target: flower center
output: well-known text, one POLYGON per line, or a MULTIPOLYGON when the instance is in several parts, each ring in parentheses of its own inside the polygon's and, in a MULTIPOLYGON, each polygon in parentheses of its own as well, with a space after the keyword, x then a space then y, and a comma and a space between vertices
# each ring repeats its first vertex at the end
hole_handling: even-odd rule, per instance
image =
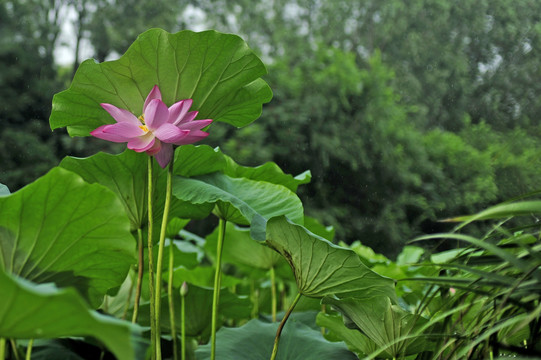
POLYGON ((144 114, 138 117, 138 118, 141 122, 143 124, 138 127, 143 130, 145 133, 149 132, 149 130, 145 124, 144 115, 144 114))
POLYGON ((139 128, 143 130, 145 133, 149 132, 149 130, 146 125, 140 125, 139 128))

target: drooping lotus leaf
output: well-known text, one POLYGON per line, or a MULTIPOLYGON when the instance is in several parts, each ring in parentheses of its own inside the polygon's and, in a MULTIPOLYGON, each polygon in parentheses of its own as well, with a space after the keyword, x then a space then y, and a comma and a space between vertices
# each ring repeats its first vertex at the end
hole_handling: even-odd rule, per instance
MULTIPOLYGON (((216 358, 223 360, 268 360, 271 355, 275 336, 279 323, 265 323, 257 319, 253 319, 241 327, 235 328, 223 328, 218 331, 216 343, 216 358)), ((320 332, 300 322, 290 319, 284 329, 280 338, 280 343, 276 359, 288 360, 292 359, 315 360, 325 359, 330 360, 339 360, 358 359, 355 355, 347 349, 344 343, 332 343, 324 339, 320 332)), ((197 360, 209 359, 211 350, 209 344, 197 348, 196 355, 197 360)))
POLYGON ((323 298, 322 303, 331 305, 343 314, 347 320, 351 322, 376 344, 378 348, 389 354, 393 357, 398 357, 402 355, 412 355, 431 348, 432 344, 418 331, 429 321, 420 316, 407 312, 397 305, 393 305, 388 297, 382 296, 368 296, 360 298, 345 298, 339 299, 331 297, 327 297, 323 298))
MULTIPOLYGON (((367 355, 371 354, 377 350, 377 345, 365 335, 357 329, 351 329, 345 326, 342 316, 338 314, 319 313, 316 319, 317 325, 327 329, 325 336, 329 341, 344 341, 350 350, 361 355, 367 355)), ((392 358, 392 355, 384 351, 380 354, 392 358)))
POLYGON ((91 59, 84 61, 77 71, 69 89, 54 96, 50 124, 52 129, 67 127, 70 136, 88 136, 91 131, 102 125, 115 122, 111 116, 98 105, 102 103, 109 103, 138 115, 142 113, 144 100, 154 85, 158 85, 162 94, 163 101, 169 106, 182 99, 193 99, 192 110, 200 111, 197 118, 225 122, 238 127, 244 126, 255 120, 261 113, 262 104, 271 100, 272 93, 268 85, 260 77, 266 74, 265 66, 241 38, 230 34, 223 34, 215 31, 193 32, 187 30, 172 34, 160 29, 151 29, 140 35, 120 59, 99 64, 91 59))
POLYGON ((102 341, 115 355, 120 360, 142 359, 144 351, 137 351, 134 347, 133 336, 140 332, 138 327, 127 322, 102 315, 94 311, 89 310, 86 303, 74 289, 59 289, 50 283, 37 285, 7 273, 0 266, 0 288, 2 292, 0 299, 0 337, 25 339, 36 338, 51 338, 67 336, 92 336, 102 341))
POLYGON ((176 148, 175 157, 174 174, 186 177, 190 177, 207 174, 214 172, 220 171, 229 176, 235 178, 245 178, 253 180, 270 182, 271 183, 285 186, 292 191, 296 192, 299 185, 308 183, 311 179, 311 175, 310 171, 306 171, 294 177, 289 174, 285 174, 275 162, 268 162, 262 165, 255 167, 251 167, 239 165, 230 157, 222 153, 219 148, 212 148, 207 145, 187 145, 176 148))
POLYGON ((303 223, 303 208, 300 199, 290 190, 283 186, 261 181, 257 181, 244 178, 233 178, 221 173, 214 173, 196 177, 188 178, 177 176, 173 177, 173 195, 181 200, 196 204, 216 204, 218 216, 226 220, 242 225, 251 225, 251 234, 254 239, 262 241, 265 239, 265 224, 267 219, 280 215, 286 215, 295 222, 303 223))
MULTIPOLYGON (((228 222, 226 226, 225 239, 222 252, 222 262, 237 265, 241 265, 268 270, 276 266, 279 262, 283 262, 282 256, 272 249, 252 239, 248 228, 241 228, 232 223, 228 222)), ((218 234, 218 228, 208 236, 205 245, 205 251, 215 258, 216 253, 218 234)))
POLYGON ((351 250, 337 246, 285 218, 281 216, 270 219, 267 223, 267 238, 266 243, 284 256, 293 270, 299 291, 302 295, 319 298, 327 295, 352 296, 356 294, 362 294, 383 295, 395 299, 394 281, 389 278, 383 277, 372 271, 363 264, 356 253, 351 250))
POLYGON ((130 233, 130 222, 121 203, 113 193, 102 185, 85 183, 78 175, 61 168, 54 168, 49 173, 22 189, 8 196, 0 197, 0 267, 13 274, 36 283, 54 282, 59 287, 74 286, 93 306, 98 307, 107 291, 118 286, 124 281, 131 264, 135 263, 135 242, 130 233))

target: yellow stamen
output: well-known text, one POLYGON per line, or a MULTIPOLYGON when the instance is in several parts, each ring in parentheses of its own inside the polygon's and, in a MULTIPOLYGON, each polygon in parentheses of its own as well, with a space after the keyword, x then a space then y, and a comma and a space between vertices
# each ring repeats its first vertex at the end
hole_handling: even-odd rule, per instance
POLYGON ((146 125, 140 125, 139 128, 142 129, 146 134, 149 130, 146 125))
POLYGON ((138 117, 138 118, 144 126, 145 123, 144 114, 138 117))

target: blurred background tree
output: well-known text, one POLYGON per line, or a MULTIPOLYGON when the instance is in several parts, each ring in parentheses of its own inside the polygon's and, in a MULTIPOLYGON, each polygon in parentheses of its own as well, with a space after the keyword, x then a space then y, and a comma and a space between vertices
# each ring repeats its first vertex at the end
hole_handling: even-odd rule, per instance
POLYGON ((139 33, 156 26, 174 32, 184 29, 213 29, 240 34, 263 58, 269 69, 268 81, 274 92, 274 100, 265 107, 261 120, 240 130, 214 123, 208 141, 248 166, 275 160, 285 171, 296 174, 310 168, 314 180, 301 191, 307 213, 337 228, 338 238, 350 242, 358 239, 390 257, 397 253, 404 242, 416 235, 445 229, 437 219, 480 209, 484 206, 540 188, 541 171, 539 111, 541 94, 541 1, 475 0, 453 1, 441 0, 385 1, 371 0, 199 0, 147 2, 140 0, 2 0, 0 7, 0 92, 1 119, 5 125, 0 129, 0 181, 15 190, 45 172, 66 154, 84 156, 107 144, 71 138, 62 133, 52 136, 47 126, 52 95, 66 86, 80 59, 80 43, 89 43, 97 62, 119 57, 139 33), (56 62, 53 56, 61 28, 68 20, 73 23, 75 65, 56 62))

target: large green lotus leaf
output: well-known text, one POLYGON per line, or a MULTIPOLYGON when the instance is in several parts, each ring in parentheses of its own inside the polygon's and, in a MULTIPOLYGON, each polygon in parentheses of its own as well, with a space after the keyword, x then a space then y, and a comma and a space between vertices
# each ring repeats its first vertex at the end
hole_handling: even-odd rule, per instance
MULTIPOLYGON (((182 266, 174 269, 173 280, 173 285, 176 287, 180 287, 185 282, 203 287, 213 287, 214 283, 215 271, 214 267, 206 267, 202 266, 192 269, 188 269, 182 266)), ((241 279, 231 276, 222 274, 221 287, 223 288, 232 287, 241 283, 241 279)), ((168 281, 168 274, 164 274, 163 277, 164 281, 168 281)))
POLYGON ((267 238, 266 243, 283 255, 290 265, 295 275, 296 282, 300 293, 306 296, 317 298, 334 294, 342 296, 360 294, 384 295, 395 299, 394 281, 389 278, 383 277, 372 271, 363 264, 356 253, 351 250, 337 246, 281 216, 270 219, 267 224, 267 238))
POLYGON ((146 221, 147 189, 147 155, 143 153, 138 153, 131 150, 126 150, 118 155, 113 155, 101 152, 88 158, 82 158, 66 157, 61 161, 60 166, 78 174, 88 183, 98 183, 107 187, 117 194, 123 205, 130 220, 132 231, 143 227, 146 221))
POLYGON ((237 36, 210 31, 201 32, 183 31, 173 34, 160 29, 152 29, 141 34, 120 59, 99 64, 90 59, 82 63, 76 73, 70 88, 54 96, 50 124, 52 129, 67 126, 70 136, 88 136, 89 132, 100 126, 114 121, 110 115, 98 105, 102 103, 109 103, 127 110, 139 116, 142 112, 144 100, 154 85, 159 85, 164 102, 169 106, 182 99, 193 99, 192 110, 199 111, 198 118, 225 122, 238 127, 245 126, 260 116, 263 103, 270 101, 272 93, 268 85, 260 77, 266 74, 265 66, 241 38, 237 36))
POLYGON ((255 167, 251 167, 239 165, 230 157, 222 153, 219 148, 213 148, 207 145, 188 145, 177 148, 175 156, 174 174, 186 177, 190 177, 207 174, 214 172, 220 171, 229 176, 235 178, 247 178, 253 180, 264 181, 284 186, 294 192, 296 192, 299 185, 308 183, 311 179, 311 175, 310 171, 306 171, 294 177, 290 174, 286 174, 273 162, 268 162, 262 165, 255 167))
POLYGON ((426 350, 430 350, 433 344, 426 340, 422 333, 418 335, 418 330, 424 326, 428 321, 427 319, 407 312, 397 305, 393 305, 388 297, 382 296, 368 296, 360 298, 348 298, 338 299, 334 297, 327 297, 323 298, 322 303, 331 305, 343 314, 347 322, 353 324, 369 338, 375 343, 378 349, 382 349, 393 357, 398 357, 403 354, 408 355, 414 354, 426 350))
POLYGON ((254 180, 264 181, 284 186, 295 193, 299 185, 305 184, 311 182, 311 172, 308 170, 294 177, 289 174, 285 174, 275 162, 268 162, 262 165, 255 167, 242 166, 236 163, 231 157, 224 155, 227 165, 224 172, 229 176, 237 178, 242 177, 254 180))
MULTIPOLYGON (((271 355, 275 336, 279 323, 265 323, 257 319, 253 319, 241 327, 235 328, 223 328, 218 331, 216 342, 216 358, 223 360, 268 360, 271 355)), ((355 355, 347 349, 344 343, 332 343, 324 339, 320 332, 300 322, 291 319, 286 324, 282 333, 276 359, 289 360, 319 360, 323 359, 330 360, 337 360, 358 359, 355 355)), ((210 359, 211 348, 209 344, 197 348, 196 355, 197 360, 210 359)))
POLYGON ((176 176, 173 180, 173 195, 181 200, 196 204, 216 204, 217 215, 225 220, 242 225, 251 225, 251 234, 254 239, 261 241, 265 240, 265 232, 266 220, 275 216, 286 215, 296 223, 303 223, 303 208, 300 199, 290 190, 283 186, 244 178, 233 178, 221 173, 215 173, 191 178, 176 176))
MULTIPOLYGON (((254 241, 250 235, 250 230, 247 228, 241 228, 229 222, 226 225, 225 239, 222 252, 222 262, 229 263, 235 265, 241 265, 263 269, 270 269, 283 261, 283 257, 275 251, 259 242, 254 241)), ((215 257, 217 245, 218 233, 218 228, 206 238, 204 249, 207 253, 215 257)))
POLYGON ((54 168, 49 173, 22 189, 6 197, 0 197, 0 267, 18 276, 36 283, 54 282, 59 287, 73 286, 97 308, 100 304, 104 295, 109 289, 117 287, 124 281, 130 267, 135 261, 135 242, 130 232, 130 222, 119 199, 108 189, 98 184, 87 184, 78 175, 61 168, 54 168))
POLYGON ((138 327, 126 322, 102 315, 94 311, 89 310, 85 302, 74 289, 59 289, 50 283, 37 285, 7 273, 0 266, 0 288, 2 292, 0 299, 0 337, 25 339, 36 338, 51 338, 67 336, 93 336, 100 340, 121 360, 129 360, 143 358, 137 354, 145 352, 135 350, 131 335, 139 332, 138 327))
MULTIPOLYGON (((202 336, 204 338, 208 337, 210 333, 212 312, 213 288, 199 287, 189 283, 187 295, 185 299, 186 325, 186 335, 192 337, 202 336)), ((227 290, 222 289, 219 301, 220 316, 224 318, 239 320, 246 319, 250 317, 252 306, 250 299, 245 296, 241 296, 234 294, 227 290)), ((170 320, 168 300, 167 295, 162 295, 162 310, 160 323, 164 332, 170 331, 170 320)), ((173 300, 175 307, 175 324, 177 328, 177 334, 180 334, 181 328, 181 303, 180 294, 177 287, 174 292, 173 300)), ((141 306, 139 313, 139 323, 143 325, 149 325, 149 305, 146 303, 141 306)))

